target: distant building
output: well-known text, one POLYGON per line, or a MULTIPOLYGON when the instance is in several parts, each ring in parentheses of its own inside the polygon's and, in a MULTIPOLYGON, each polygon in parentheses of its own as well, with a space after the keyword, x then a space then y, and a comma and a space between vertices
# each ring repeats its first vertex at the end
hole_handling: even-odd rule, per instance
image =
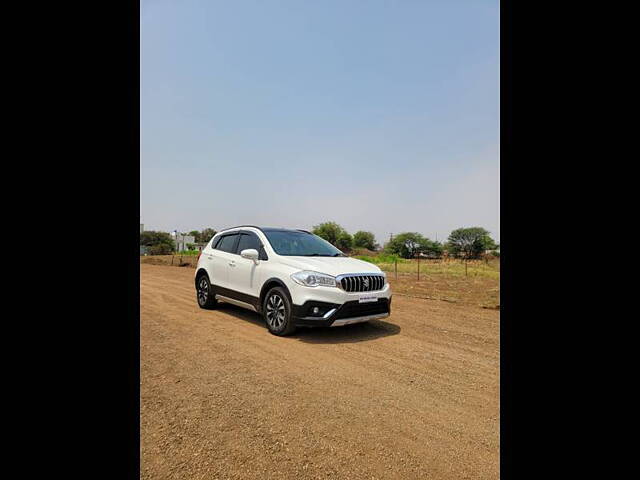
POLYGON ((177 251, 188 250, 187 244, 195 244, 195 237, 190 235, 184 235, 175 231, 170 233, 175 242, 177 251))

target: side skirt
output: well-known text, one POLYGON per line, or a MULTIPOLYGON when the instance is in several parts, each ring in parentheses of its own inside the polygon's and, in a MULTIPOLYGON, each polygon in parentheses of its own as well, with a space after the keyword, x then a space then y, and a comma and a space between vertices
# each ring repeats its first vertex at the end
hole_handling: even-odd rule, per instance
POLYGON ((211 286, 215 297, 218 300, 229 303, 260 313, 261 310, 260 305, 260 300, 259 298, 230 289, 225 288, 214 285, 211 286))

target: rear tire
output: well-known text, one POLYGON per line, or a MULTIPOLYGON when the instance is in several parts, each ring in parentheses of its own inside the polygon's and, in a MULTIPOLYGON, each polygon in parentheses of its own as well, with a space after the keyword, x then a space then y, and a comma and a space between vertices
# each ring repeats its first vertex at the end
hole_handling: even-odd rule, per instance
POLYGON ((209 279, 206 274, 202 274, 196 281, 196 292, 197 300, 199 307, 203 309, 212 310, 216 308, 218 302, 214 297, 209 279))
POLYGON ((263 316, 269 332, 277 336, 285 336, 294 332, 296 328, 292 315, 291 303, 287 294, 281 287, 274 287, 267 292, 263 302, 263 316))

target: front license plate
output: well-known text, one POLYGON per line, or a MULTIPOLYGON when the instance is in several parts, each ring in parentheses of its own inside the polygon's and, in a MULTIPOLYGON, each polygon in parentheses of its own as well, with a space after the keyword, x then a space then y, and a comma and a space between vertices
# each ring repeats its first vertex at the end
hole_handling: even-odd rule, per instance
POLYGON ((361 296, 359 299, 359 303, 376 302, 378 301, 378 297, 374 295, 368 295, 364 296, 361 296))

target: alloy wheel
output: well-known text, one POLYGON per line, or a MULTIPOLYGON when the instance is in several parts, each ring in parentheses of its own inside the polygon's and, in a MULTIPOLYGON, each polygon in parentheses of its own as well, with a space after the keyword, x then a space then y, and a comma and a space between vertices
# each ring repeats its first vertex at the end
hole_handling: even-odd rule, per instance
POLYGON ((209 295, 209 285, 207 280, 205 276, 202 276, 198 282, 198 286, 197 293, 198 301, 200 305, 206 305, 209 295))
POLYGON ((278 294, 274 294, 269 297, 266 307, 266 312, 267 320, 270 326, 274 329, 280 329, 284 322, 285 318, 285 305, 283 300, 278 294))

